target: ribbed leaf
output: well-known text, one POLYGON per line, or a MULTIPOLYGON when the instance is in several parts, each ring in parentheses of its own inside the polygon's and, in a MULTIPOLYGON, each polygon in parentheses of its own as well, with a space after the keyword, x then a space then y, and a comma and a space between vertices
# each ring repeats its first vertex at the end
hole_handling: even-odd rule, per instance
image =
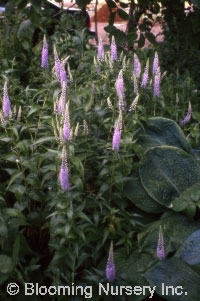
POLYGON ((136 136, 138 138, 137 142, 143 147, 143 149, 147 151, 150 147, 160 146, 163 145, 174 146, 178 147, 191 154, 191 148, 179 126, 172 120, 166 118, 158 117, 153 117, 155 118, 150 118, 144 128, 139 131, 138 132, 136 136))
POLYGON ((193 265, 195 264, 199 264, 200 262, 200 230, 197 230, 190 235, 183 244, 180 250, 180 258, 189 264, 193 265))
POLYGON ((177 290, 178 293, 183 292, 183 294, 179 295, 175 294, 173 295, 170 288, 167 297, 171 300, 197 301, 199 301, 200 289, 199 282, 200 284, 200 275, 193 271, 190 266, 189 266, 178 258, 170 258, 169 260, 165 260, 160 262, 149 271, 145 273, 146 278, 152 286, 156 286, 156 292, 157 292, 164 297, 164 294, 166 297, 166 290, 162 290, 163 284, 166 288, 166 286, 173 286, 173 288, 180 287, 177 290))
POLYGON ((176 147, 168 146, 159 146, 150 149, 146 154, 146 159, 143 165, 139 169, 141 181, 142 184, 145 189, 152 198, 164 206, 173 208, 171 203, 173 199, 179 196, 183 191, 199 181, 200 181, 200 170, 199 166, 194 158, 182 150, 176 147))

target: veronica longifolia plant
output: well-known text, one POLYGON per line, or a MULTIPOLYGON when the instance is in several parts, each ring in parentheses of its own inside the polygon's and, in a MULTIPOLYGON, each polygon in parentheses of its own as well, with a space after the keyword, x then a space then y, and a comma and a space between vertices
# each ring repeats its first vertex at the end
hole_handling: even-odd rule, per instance
POLYGON ((155 96, 159 97, 160 95, 160 78, 161 80, 160 71, 160 67, 158 67, 154 78, 154 96, 155 96))
POLYGON ((57 51, 55 45, 54 48, 54 54, 55 68, 54 66, 55 70, 55 74, 58 81, 60 81, 60 80, 61 64, 60 59, 59 59, 57 51))
POLYGON ((69 104, 67 103, 65 107, 64 119, 63 130, 63 139, 64 141, 69 140, 70 140, 70 125, 69 110, 69 104))
POLYGON ((6 79, 4 84, 3 97, 3 111, 4 117, 10 117, 11 113, 11 109, 10 100, 8 94, 8 90, 7 86, 8 80, 6 79))
POLYGON ((145 70, 143 74, 141 86, 145 88, 147 84, 149 77, 149 58, 146 63, 145 70))
POLYGON ((62 160, 60 169, 59 178, 60 183, 62 190, 69 191, 70 186, 69 181, 69 172, 68 167, 67 156, 65 147, 63 147, 62 156, 62 160))
POLYGON ((136 78, 139 78, 140 77, 141 69, 141 65, 138 57, 137 54, 134 53, 134 70, 136 78))
POLYGON ((114 36, 112 36, 111 49, 111 55, 112 61, 117 61, 118 58, 117 53, 117 46, 116 45, 114 36))
POLYGON ((99 40, 98 47, 98 53, 97 57, 99 61, 103 61, 104 59, 104 48, 101 37, 99 40))
POLYGON ((123 98, 123 100, 125 96, 124 87, 123 74, 123 70, 120 70, 119 75, 118 73, 118 77, 116 81, 116 88, 117 94, 119 98, 123 98))
POLYGON ((46 38, 46 37, 44 34, 43 43, 42 55, 41 62, 41 67, 43 68, 47 68, 48 66, 48 46, 46 38))
POLYGON ((189 103, 188 110, 187 114, 184 119, 180 121, 180 125, 183 126, 189 122, 191 118, 192 114, 192 109, 190 101, 189 103))
POLYGON ((153 62, 153 71, 152 69, 153 74, 156 74, 157 70, 159 66, 158 54, 156 51, 155 54, 153 62))
POLYGON ((164 260, 165 258, 165 252, 164 239, 162 229, 162 228, 160 225, 159 234, 157 246, 156 253, 159 260, 164 260))
POLYGON ((63 82, 61 95, 60 96, 57 107, 57 113, 60 115, 62 115, 63 111, 64 113, 66 101, 66 97, 67 83, 65 82, 63 82))
POLYGON ((122 130, 122 112, 120 109, 119 117, 115 125, 113 137, 112 142, 112 150, 116 150, 118 151, 120 147, 120 142, 122 130))
POLYGON ((106 277, 109 282, 113 282, 115 280, 116 276, 116 272, 114 260, 113 243, 111 242, 109 253, 107 261, 106 270, 106 277))

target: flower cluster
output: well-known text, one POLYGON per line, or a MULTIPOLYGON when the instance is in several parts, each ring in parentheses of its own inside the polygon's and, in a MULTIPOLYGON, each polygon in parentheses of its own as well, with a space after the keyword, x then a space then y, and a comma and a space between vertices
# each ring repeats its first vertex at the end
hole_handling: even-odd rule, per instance
POLYGON ((159 97, 160 95, 160 77, 161 79, 160 72, 160 67, 158 67, 154 77, 154 96, 155 96, 159 97))
POLYGON ((141 65, 138 57, 136 53, 134 53, 134 70, 136 78, 139 78, 140 77, 141 69, 141 65))
POLYGON ((63 148, 62 155, 62 159, 60 171, 59 176, 60 183, 62 190, 67 191, 69 191, 70 186, 69 181, 69 172, 68 167, 67 156, 66 151, 64 146, 63 148))
POLYGON ((112 36, 111 47, 111 55, 112 61, 117 61, 118 60, 117 51, 117 46, 116 45, 114 36, 112 36))
POLYGON ((187 114, 184 119, 180 121, 180 125, 183 126, 189 122, 191 118, 192 114, 192 109, 190 101, 189 103, 188 110, 187 114))
POLYGON ((4 117, 10 117, 11 115, 11 109, 10 100, 8 95, 8 91, 7 84, 8 82, 6 78, 4 85, 3 96, 3 111, 4 117))
POLYGON ((116 276, 116 272, 114 260, 113 243, 111 242, 109 253, 106 266, 106 277, 109 282, 113 282, 115 280, 116 276))
POLYGON ((160 225, 159 234, 158 240, 156 253, 159 260, 164 260, 165 258, 165 252, 164 239, 162 229, 162 228, 160 225))
POLYGON ((101 37, 99 40, 98 47, 98 53, 97 57, 99 61, 105 60, 104 59, 104 48, 101 37))
POLYGON ((142 80, 141 87, 144 87, 145 88, 149 79, 149 58, 146 63, 145 70, 143 74, 142 80))
POLYGON ((43 43, 42 55, 41 62, 41 67, 44 68, 48 68, 48 46, 46 38, 46 37, 44 34, 43 43))
POLYGON ((116 89, 118 97, 123 99, 125 98, 124 86, 123 75, 123 70, 120 70, 119 75, 118 73, 118 77, 116 81, 116 89))
POLYGON ((112 150, 118 151, 120 147, 120 142, 122 130, 122 112, 120 109, 119 117, 116 123, 115 124, 114 132, 112 142, 112 150))

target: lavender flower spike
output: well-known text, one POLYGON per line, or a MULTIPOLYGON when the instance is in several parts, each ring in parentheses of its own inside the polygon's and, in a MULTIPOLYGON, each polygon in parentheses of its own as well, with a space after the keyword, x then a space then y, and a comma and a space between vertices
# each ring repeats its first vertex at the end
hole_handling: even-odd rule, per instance
POLYGON ((164 239, 162 229, 162 228, 160 225, 159 234, 157 246, 157 251, 156 249, 157 256, 159 260, 164 260, 165 258, 165 252, 164 239))
POLYGON ((138 57, 136 53, 134 53, 134 71, 137 79, 138 78, 140 77, 141 69, 141 65, 138 57))
POLYGON ((106 268, 106 277, 109 282, 113 282, 115 280, 116 276, 116 271, 114 261, 114 260, 113 243, 111 242, 108 258, 106 268))
POLYGON ((123 74, 123 70, 120 70, 118 77, 116 81, 116 89, 118 97, 124 99, 125 97, 124 87, 123 74))
POLYGON ((67 156, 65 148, 63 148, 62 155, 62 161, 60 170, 59 177, 60 184, 62 189, 66 191, 69 191, 69 186, 70 188, 69 181, 69 173, 68 169, 67 156))
POLYGON ((67 74, 65 70, 65 65, 63 61, 60 63, 60 79, 61 85, 62 87, 64 82, 65 82, 67 86, 68 81, 67 78, 67 74))
POLYGON ((44 68, 48 68, 48 46, 46 38, 46 37, 44 34, 43 43, 42 56, 41 63, 41 67, 44 68))
POLYGON ((152 69, 153 74, 156 74, 156 72, 159 66, 158 54, 156 51, 155 54, 153 64, 153 71, 152 69))
POLYGON ((120 110, 118 121, 116 122, 113 136, 112 143, 112 150, 116 150, 118 151, 120 147, 120 142, 122 130, 122 111, 120 110))
POLYGON ((61 95, 59 99, 57 107, 57 111, 59 115, 62 115, 65 109, 66 99, 66 82, 63 82, 61 95))
POLYGON ((160 71, 160 67, 158 67, 154 78, 154 96, 155 96, 159 97, 160 95, 160 78, 161 80, 160 71))
POLYGON ((104 48, 101 37, 99 40, 98 47, 98 53, 97 57, 99 61, 103 61, 104 59, 104 48))
POLYGON ((60 77, 61 65, 60 59, 59 59, 57 51, 55 45, 54 47, 54 53, 55 67, 55 72, 57 80, 60 81, 60 77))
POLYGON ((6 79, 4 84, 3 97, 3 111, 4 117, 9 117, 11 114, 11 107, 9 98, 8 93, 7 84, 8 80, 6 79))
POLYGON ((180 125, 183 126, 189 122, 191 118, 192 114, 192 109, 190 101, 189 103, 188 110, 187 114, 184 119, 180 121, 180 125))
POLYGON ((67 102, 65 109, 64 123, 63 128, 63 139, 64 141, 69 140, 70 140, 70 124, 69 111, 69 107, 68 109, 69 104, 67 102))
POLYGON ((112 61, 117 61, 118 58, 117 53, 117 46, 116 45, 114 36, 112 36, 111 49, 111 55, 112 61))
POLYGON ((147 84, 149 77, 149 58, 146 63, 145 70, 143 74, 143 76, 141 86, 145 88, 147 84))

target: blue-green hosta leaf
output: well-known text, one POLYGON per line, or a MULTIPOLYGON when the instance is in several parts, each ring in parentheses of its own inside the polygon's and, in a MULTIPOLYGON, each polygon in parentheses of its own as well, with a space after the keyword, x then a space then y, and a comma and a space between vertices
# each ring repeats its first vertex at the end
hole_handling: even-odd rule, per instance
POLYGON ((200 229, 191 234, 186 240, 183 244, 180 250, 180 258, 189 264, 193 265, 195 264, 199 264, 200 262, 200 229))
POLYGON ((144 128, 139 131, 136 136, 138 139, 137 143, 142 145, 141 146, 143 147, 144 151, 146 151, 151 147, 159 146, 164 145, 175 146, 180 148, 191 154, 191 148, 178 124, 172 120, 166 118, 158 117, 152 117, 154 118, 150 118, 144 128))
POLYGON ((170 259, 162 261, 158 263, 149 271, 145 273, 146 278, 151 285, 156 287, 156 292, 162 296, 171 300, 197 301, 199 301, 200 289, 200 275, 193 271, 191 267, 187 264, 181 260, 177 258, 170 258, 170 259), (166 294, 166 288, 165 290, 162 288, 167 286, 173 286, 173 288, 177 288, 173 296, 172 289, 168 289, 168 297, 166 294), (179 294, 175 294, 176 291, 179 294))
POLYGON ((187 153, 180 149, 176 147, 170 146, 159 146, 157 147, 150 148, 146 155, 145 161, 143 165, 139 169, 140 176, 142 185, 151 197, 162 205, 169 207, 173 209, 171 202, 177 197, 186 189, 192 185, 200 181, 200 168, 195 159, 187 153))
POLYGON ((162 206, 151 198, 143 187, 140 180, 139 175, 135 174, 133 174, 130 179, 125 185, 123 194, 130 200, 134 203, 134 205, 148 213, 159 213, 165 211, 165 207, 162 206))

